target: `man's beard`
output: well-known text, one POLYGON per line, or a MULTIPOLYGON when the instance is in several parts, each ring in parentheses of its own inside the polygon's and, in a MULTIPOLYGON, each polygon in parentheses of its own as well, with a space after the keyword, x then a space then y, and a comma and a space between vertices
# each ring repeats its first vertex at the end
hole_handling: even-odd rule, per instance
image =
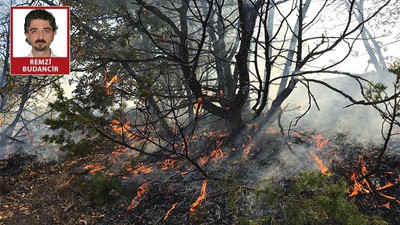
MULTIPOLYGON (((45 51, 46 49, 46 45, 43 45, 39 46, 35 45, 34 47, 36 51, 45 51)), ((37 43, 41 43, 46 44, 46 41, 44 40, 37 40, 36 39, 35 44, 37 43)))
POLYGON ((45 51, 46 50, 46 46, 36 46, 34 47, 36 51, 45 51))

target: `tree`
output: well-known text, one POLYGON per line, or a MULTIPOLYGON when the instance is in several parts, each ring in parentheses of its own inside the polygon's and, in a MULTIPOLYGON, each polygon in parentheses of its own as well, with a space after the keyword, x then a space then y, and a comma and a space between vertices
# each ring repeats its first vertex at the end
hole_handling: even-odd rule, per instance
MULTIPOLYGON (((82 1, 78 2, 62 1, 61 4, 71 5, 74 38, 72 40, 75 71, 84 71, 86 75, 80 76, 75 97, 69 100, 61 95, 57 104, 64 107, 52 106, 62 114, 48 122, 55 129, 72 120, 78 120, 83 125, 79 129, 95 131, 108 139, 128 148, 132 148, 144 153, 143 148, 132 147, 135 138, 139 138, 156 145, 167 152, 177 154, 190 160, 187 145, 200 120, 210 115, 224 120, 231 140, 239 139, 246 141, 246 134, 253 136, 261 129, 247 129, 251 123, 261 127, 273 123, 282 104, 298 84, 307 86, 312 82, 324 85, 349 99, 352 104, 372 104, 353 97, 320 80, 312 79, 306 75, 330 73, 346 75, 358 80, 363 79, 348 73, 338 71, 334 69, 348 58, 360 36, 362 27, 379 13, 390 1, 382 2, 372 11, 360 18, 356 0, 349 1, 348 6, 329 1, 314 3, 308 0, 288 1, 241 0, 157 1, 130 1, 117 0, 96 2, 82 1), (343 10, 336 24, 332 22, 333 29, 326 29, 317 35, 311 27, 321 24, 333 7, 343 10), (113 83, 111 97, 101 98, 97 89, 110 90, 108 83, 115 74, 119 81, 113 83), (276 84, 280 85, 277 96, 273 95, 271 89, 276 84), (347 49, 340 54, 332 53, 338 47, 347 49), (126 123, 135 116, 134 128, 126 123), (327 57, 335 57, 332 61, 322 60, 327 57), (101 119, 94 116, 95 112, 100 112, 101 119), (199 116, 200 108, 207 113, 199 116), (110 130, 119 125, 120 130, 110 130), (157 133, 157 141, 151 138, 157 133)), ((309 92, 310 105, 314 96, 309 92)), ((52 1, 43 1, 51 5, 52 1)), ((70 140, 61 138, 61 142, 70 140)))
MULTIPOLYGON (((47 93, 47 87, 52 83, 59 79, 59 77, 10 76, 9 71, 10 45, 10 6, 16 1, 10 1, 10 5, 1 5, 1 7, 5 9, 1 19, 1 31, 0 35, 1 39, 0 43, 2 51, 0 52, 3 68, 0 75, 0 116, 1 127, 0 138, 0 156, 3 157, 6 155, 6 146, 11 143, 22 143, 27 144, 28 142, 26 137, 32 134, 30 126, 39 119, 50 112, 43 107, 43 105, 47 105, 47 101, 43 103, 43 98, 47 93)), ((22 2, 17 5, 26 5, 26 2, 22 2)))

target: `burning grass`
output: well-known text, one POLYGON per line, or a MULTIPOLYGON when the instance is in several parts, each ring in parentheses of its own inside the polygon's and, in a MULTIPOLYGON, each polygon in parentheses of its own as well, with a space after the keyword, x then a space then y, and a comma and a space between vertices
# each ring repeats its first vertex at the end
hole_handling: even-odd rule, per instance
POLYGON ((331 137, 309 133, 296 135, 290 142, 290 147, 305 158, 298 158, 289 151, 284 139, 276 132, 261 140, 247 138, 245 145, 233 151, 231 146, 224 144, 227 136, 216 133, 206 133, 198 142, 199 150, 207 150, 199 154, 198 161, 208 159, 201 167, 208 169, 209 177, 205 179, 191 164, 176 157, 166 155, 157 159, 133 154, 128 150, 107 153, 98 153, 93 156, 68 160, 62 163, 28 170, 24 167, 24 174, 14 177, 2 177, 2 181, 9 183, 14 190, 1 196, 1 207, 9 207, 0 215, 10 224, 16 224, 17 218, 24 215, 29 220, 39 215, 35 207, 42 207, 37 204, 52 204, 54 214, 45 213, 37 218, 46 218, 49 223, 56 223, 66 216, 70 216, 67 224, 79 224, 81 220, 91 224, 198 224, 202 223, 217 224, 389 224, 396 224, 400 221, 399 208, 399 171, 398 158, 387 158, 382 168, 367 178, 362 177, 372 171, 373 159, 374 152, 364 150, 373 148, 365 148, 342 135, 331 137), (36 185, 42 178, 51 188, 36 185), (34 196, 30 196, 30 186, 37 187, 34 196), (31 199, 31 203, 24 203, 27 197, 22 197, 23 193, 31 199), (24 204, 28 207, 23 211, 16 209, 24 204), (237 158, 228 158, 233 154, 238 152, 237 158), (297 173, 305 170, 313 170, 313 172, 297 173), (36 178, 33 174, 43 174, 36 178), (243 155, 247 148, 249 154, 243 155), (48 199, 43 202, 40 198, 48 199), (386 222, 378 216, 385 218, 386 222))

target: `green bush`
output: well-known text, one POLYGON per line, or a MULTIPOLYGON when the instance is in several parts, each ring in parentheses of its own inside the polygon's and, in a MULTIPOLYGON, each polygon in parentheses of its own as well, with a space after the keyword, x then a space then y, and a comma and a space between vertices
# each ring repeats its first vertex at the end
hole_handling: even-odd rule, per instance
MULTIPOLYGON (((388 224, 380 218, 362 214, 358 209, 354 201, 346 199, 346 195, 348 195, 348 184, 342 179, 337 179, 333 176, 329 177, 322 174, 308 171, 302 173, 295 177, 285 194, 276 184, 268 184, 266 188, 258 192, 259 199, 260 203, 270 205, 275 211, 274 218, 280 218, 274 220, 274 224, 291 224, 295 225, 312 224, 334 224, 353 225, 388 224), (276 204, 283 207, 277 208, 276 204)), ((260 225, 265 223, 260 220, 260 225)))
POLYGON ((74 179, 71 184, 80 192, 84 194, 88 195, 92 203, 102 205, 108 203, 112 200, 112 196, 111 192, 114 190, 117 191, 120 189, 121 185, 118 179, 114 177, 111 177, 100 173, 95 175, 89 179, 82 178, 82 177, 74 179))

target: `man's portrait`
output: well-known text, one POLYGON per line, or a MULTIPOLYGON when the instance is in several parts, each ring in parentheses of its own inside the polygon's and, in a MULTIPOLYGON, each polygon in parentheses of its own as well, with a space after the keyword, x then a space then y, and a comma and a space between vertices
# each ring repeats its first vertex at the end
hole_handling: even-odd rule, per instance
POLYGON ((69 23, 68 19, 69 15, 69 9, 58 7, 13 7, 12 26, 12 41, 13 47, 12 49, 14 57, 67 57, 67 53, 69 50, 69 39, 68 35, 69 31, 69 23))
POLYGON ((52 51, 50 46, 53 41, 56 34, 57 28, 55 17, 49 12, 44 9, 36 9, 31 11, 27 14, 25 18, 24 29, 27 43, 32 46, 31 52, 27 57, 56 57, 52 51))
POLYGON ((40 75, 59 74, 69 74, 69 7, 11 7, 11 74, 19 75, 24 74, 36 74, 40 75))

